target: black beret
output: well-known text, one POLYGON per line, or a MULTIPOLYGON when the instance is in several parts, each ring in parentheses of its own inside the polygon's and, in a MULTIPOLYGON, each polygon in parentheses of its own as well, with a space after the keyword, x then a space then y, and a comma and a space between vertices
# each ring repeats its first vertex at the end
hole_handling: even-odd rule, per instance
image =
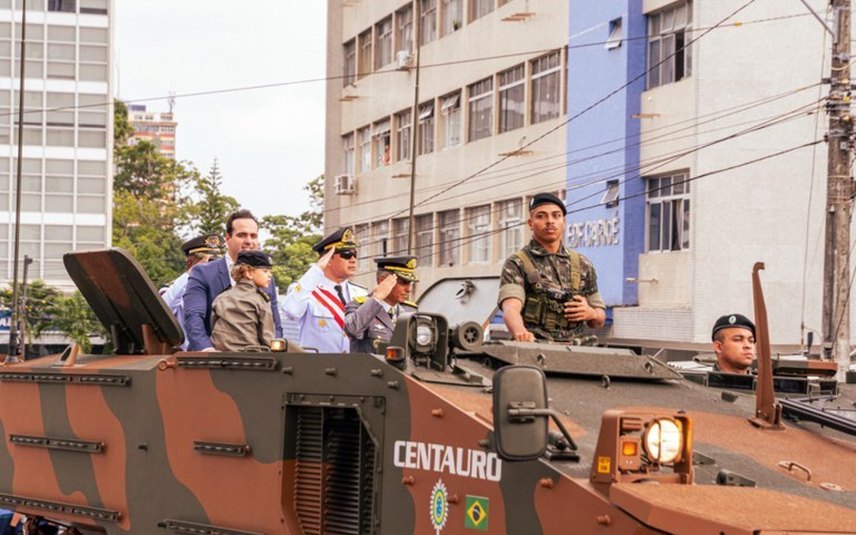
POLYGON ((311 247, 317 253, 321 254, 334 247, 337 251, 349 249, 356 249, 357 245, 354 239, 353 229, 349 227, 342 227, 328 235, 311 247))
POLYGON ((191 239, 184 243, 181 248, 186 257, 198 253, 216 255, 222 255, 224 247, 223 242, 218 234, 206 234, 191 239))
POLYGON ((417 260, 415 256, 404 256, 400 257, 395 257, 375 258, 374 260, 377 264, 378 270, 388 271, 394 273, 399 277, 408 281, 415 282, 419 280, 415 270, 417 266, 417 260))
POLYGON ((555 195, 550 193, 543 192, 535 194, 532 198, 529 205, 529 211, 535 210, 533 209, 544 204, 556 204, 562 211, 563 215, 567 215, 567 211, 564 202, 555 195))
POLYGON ((250 251, 243 251, 239 252, 236 262, 236 264, 245 264, 255 268, 272 268, 272 261, 270 256, 266 253, 256 250, 252 250, 250 251))
POLYGON ((755 324, 750 319, 743 315, 739 314, 731 314, 722 316, 716 320, 711 333, 712 341, 714 338, 716 333, 720 330, 733 327, 743 328, 751 331, 752 335, 755 336, 755 324))

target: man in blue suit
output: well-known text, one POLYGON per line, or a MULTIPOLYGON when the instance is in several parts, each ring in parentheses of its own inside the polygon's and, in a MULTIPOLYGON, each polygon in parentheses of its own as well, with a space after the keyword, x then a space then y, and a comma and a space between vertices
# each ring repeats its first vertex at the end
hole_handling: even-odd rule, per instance
MULTIPOLYGON (((230 275, 238 254, 242 250, 259 250, 258 231, 258 222, 249 210, 238 210, 227 218, 225 238, 227 254, 218 260, 197 266, 191 271, 184 295, 184 324, 190 351, 215 351, 210 339, 211 330, 210 321, 212 303, 219 294, 233 286, 235 282, 230 275)), ((276 286, 272 284, 265 290, 271 298, 271 304, 277 338, 282 338, 282 329, 277 298, 276 286)))

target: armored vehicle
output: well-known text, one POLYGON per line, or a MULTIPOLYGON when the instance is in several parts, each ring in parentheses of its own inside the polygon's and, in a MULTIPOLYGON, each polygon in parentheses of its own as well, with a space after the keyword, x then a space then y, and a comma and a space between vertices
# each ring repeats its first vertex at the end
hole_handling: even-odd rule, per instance
MULTIPOLYGON (((244 535, 248 534, 689 533, 856 533, 856 445, 845 424, 837 430, 804 422, 782 424, 763 407, 779 407, 770 396, 758 411, 754 394, 726 391, 690 382, 648 357, 600 348, 570 348, 481 341, 488 319, 467 316, 465 303, 490 292, 490 282, 455 281, 460 290, 445 297, 442 315, 426 299, 423 311, 399 319, 392 341, 379 354, 319 355, 282 342, 269 352, 213 353, 175 352, 183 334, 137 263, 125 253, 117 249, 67 254, 64 261, 71 276, 111 335, 115 355, 83 355, 73 348, 63 354, 0 368, 0 506, 73 533, 244 535), (523 363, 494 369, 484 365, 516 360, 523 363)), ((853 392, 842 386, 843 396, 830 403, 853 402, 853 392)))

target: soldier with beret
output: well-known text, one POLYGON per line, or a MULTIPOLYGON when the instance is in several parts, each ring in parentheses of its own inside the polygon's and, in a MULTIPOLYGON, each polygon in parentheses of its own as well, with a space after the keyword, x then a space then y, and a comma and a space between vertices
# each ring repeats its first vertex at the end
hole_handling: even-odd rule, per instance
POLYGON ((498 303, 503 313, 504 322, 514 339, 520 341, 542 340, 571 343, 586 325, 593 328, 601 327, 605 322, 605 304, 598 291, 596 271, 590 260, 576 251, 566 248, 563 244, 566 209, 564 203, 555 195, 548 193, 538 193, 530 200, 528 225, 532 233, 532 241, 506 260, 502 271, 498 303))
POLYGON ((374 353, 378 352, 378 344, 387 342, 391 339, 397 319, 403 314, 417 312, 416 304, 408 300, 414 282, 419 281, 416 271, 416 257, 412 256, 396 257, 378 258, 374 260, 377 264, 377 280, 378 284, 369 296, 359 297, 349 302, 345 310, 345 330, 351 340, 351 353, 374 353))
POLYGON ((261 346, 270 347, 270 342, 275 336, 274 320, 270 303, 271 299, 265 290, 272 284, 271 270, 272 264, 271 257, 262 251, 252 250, 239 252, 231 275, 236 282, 235 286, 218 295, 213 301, 211 321, 212 325, 211 342, 217 351, 240 351, 249 346, 261 346))
MULTIPOLYGON (((225 247, 219 235, 215 234, 208 234, 193 238, 184 243, 181 248, 185 256, 186 262, 186 271, 170 284, 162 293, 163 300, 173 313, 184 331, 184 293, 189 277, 191 269, 196 265, 206 263, 212 259, 220 258, 223 254, 225 247)), ((185 339, 180 349, 186 350, 189 342, 185 339)))
POLYGON ((319 260, 310 266, 301 278, 290 286, 281 304, 283 315, 300 324, 300 346, 304 348, 313 348, 322 353, 349 353, 350 341, 344 330, 345 305, 351 300, 366 295, 367 289, 350 281, 357 268, 357 247, 352 228, 342 227, 326 236, 312 247, 319 254, 319 260))
POLYGON ((716 320, 712 330, 711 336, 716 359, 714 370, 729 373, 743 374, 750 373, 750 369, 755 357, 755 324, 745 316, 740 314, 730 314, 722 316, 716 320))

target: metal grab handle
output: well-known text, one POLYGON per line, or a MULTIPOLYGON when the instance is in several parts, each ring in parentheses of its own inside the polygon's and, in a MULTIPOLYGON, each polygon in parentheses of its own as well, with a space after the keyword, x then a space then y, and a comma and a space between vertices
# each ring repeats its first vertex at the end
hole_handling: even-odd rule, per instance
POLYGON ((811 481, 812 475, 811 470, 807 467, 799 463, 793 461, 781 460, 777 465, 785 469, 789 472, 793 472, 793 469, 796 468, 803 471, 807 475, 806 482, 811 481))

